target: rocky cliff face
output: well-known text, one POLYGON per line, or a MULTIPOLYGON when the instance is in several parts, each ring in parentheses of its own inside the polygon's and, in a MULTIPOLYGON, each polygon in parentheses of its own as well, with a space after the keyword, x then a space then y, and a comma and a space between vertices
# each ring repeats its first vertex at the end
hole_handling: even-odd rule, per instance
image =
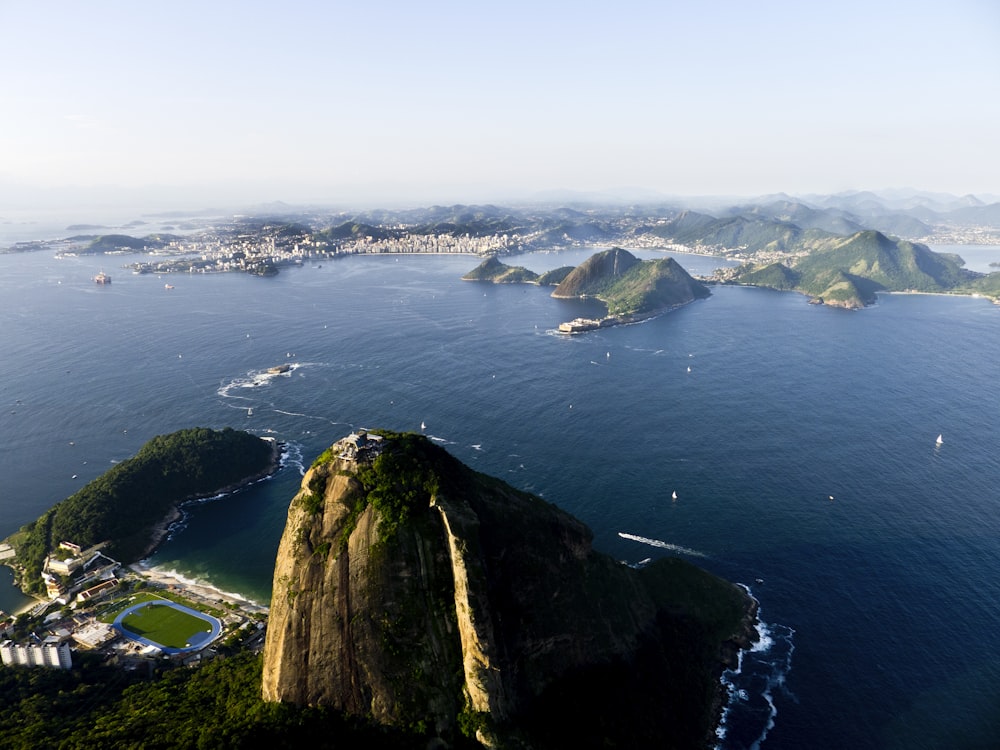
POLYGON ((265 700, 329 706, 385 724, 447 739, 471 735, 487 746, 588 746, 608 740, 639 746, 648 739, 661 747, 703 741, 714 724, 722 644, 744 634, 752 616, 752 601, 739 589, 675 559, 638 572, 593 551, 589 529, 553 505, 472 471, 420 436, 386 434, 383 439, 362 436, 338 443, 309 470, 290 508, 277 559, 263 674, 265 700))

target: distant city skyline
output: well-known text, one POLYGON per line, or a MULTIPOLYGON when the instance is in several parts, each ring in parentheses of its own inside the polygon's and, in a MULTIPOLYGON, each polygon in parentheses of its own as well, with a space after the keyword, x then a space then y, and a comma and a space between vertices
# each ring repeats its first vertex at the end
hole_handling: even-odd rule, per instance
POLYGON ((84 5, 58 0, 43 6, 11 2, 0 6, 3 119, 0 123, 0 217, 4 210, 121 201, 184 205, 268 202, 351 204, 511 201, 569 192, 626 197, 832 193, 852 189, 912 188, 957 194, 1000 195, 1000 6, 990 0, 848 2, 822 7, 779 0, 752 4, 723 0, 695 4, 670 2, 470 4, 438 1, 416 4, 385 0, 364 4, 230 2, 142 6, 116 1, 84 5))

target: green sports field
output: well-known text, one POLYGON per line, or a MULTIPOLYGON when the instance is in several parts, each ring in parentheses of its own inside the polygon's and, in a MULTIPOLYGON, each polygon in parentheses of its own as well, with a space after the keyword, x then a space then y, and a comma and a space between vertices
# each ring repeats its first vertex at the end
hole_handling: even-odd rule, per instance
POLYGON ((192 636, 212 630, 210 623, 166 604, 149 604, 123 618, 121 625, 129 631, 168 648, 184 648, 190 644, 192 636))

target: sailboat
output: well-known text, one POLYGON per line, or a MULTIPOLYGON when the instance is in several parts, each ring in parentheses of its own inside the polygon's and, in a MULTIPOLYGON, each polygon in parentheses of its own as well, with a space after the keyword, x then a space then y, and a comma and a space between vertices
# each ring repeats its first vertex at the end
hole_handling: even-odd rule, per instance
POLYGON ((942 434, 939 434, 936 439, 935 443, 939 446, 943 443, 943 438, 942 434))
POLYGON ((253 410, 251 406, 247 411, 247 416, 249 417, 253 415, 253 410))
POLYGON ((678 498, 677 492, 673 490, 672 495, 672 500, 677 500, 678 498))

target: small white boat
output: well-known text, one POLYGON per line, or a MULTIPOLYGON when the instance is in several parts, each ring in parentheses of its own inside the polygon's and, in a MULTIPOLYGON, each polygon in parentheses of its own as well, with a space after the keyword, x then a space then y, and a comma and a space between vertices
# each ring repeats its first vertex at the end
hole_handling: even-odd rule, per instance
POLYGON ((677 500, 678 498, 677 492, 673 490, 672 494, 672 498, 673 500, 677 500))
POLYGON ((935 445, 941 445, 943 442, 943 438, 942 434, 939 434, 936 439, 935 443, 937 444, 935 445))
POLYGON ((247 416, 249 417, 253 415, 253 411, 252 407, 247 409, 247 416))
POLYGON ((426 425, 422 420, 421 425, 421 430, 425 430, 426 429, 426 425))

